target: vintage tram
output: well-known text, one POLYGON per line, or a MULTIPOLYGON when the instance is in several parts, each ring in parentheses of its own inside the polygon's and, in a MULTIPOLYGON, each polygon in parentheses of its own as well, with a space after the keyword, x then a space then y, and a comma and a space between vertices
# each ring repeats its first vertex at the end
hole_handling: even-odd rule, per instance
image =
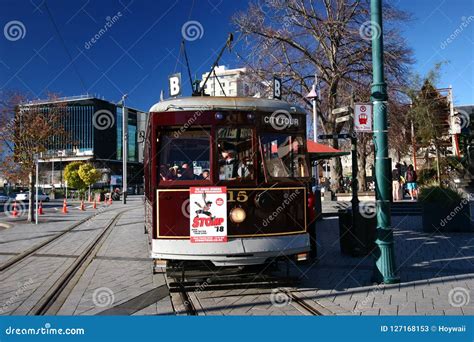
POLYGON ((304 110, 280 100, 255 98, 194 96, 163 100, 150 108, 146 136, 145 153, 146 227, 151 243, 151 256, 161 267, 169 261, 184 260, 210 261, 216 266, 228 266, 260 264, 282 256, 304 260, 310 257, 315 251, 315 244, 311 195, 309 161, 306 146, 306 114, 304 110))

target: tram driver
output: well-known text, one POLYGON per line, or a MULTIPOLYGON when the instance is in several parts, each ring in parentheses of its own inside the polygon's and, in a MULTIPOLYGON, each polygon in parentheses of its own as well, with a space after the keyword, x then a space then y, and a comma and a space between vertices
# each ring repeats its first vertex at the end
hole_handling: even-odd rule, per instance
POLYGON ((221 157, 219 161, 219 170, 220 168, 219 179, 222 180, 233 180, 239 178, 247 178, 250 174, 249 168, 242 162, 238 159, 236 151, 232 149, 226 148, 221 153, 221 157))

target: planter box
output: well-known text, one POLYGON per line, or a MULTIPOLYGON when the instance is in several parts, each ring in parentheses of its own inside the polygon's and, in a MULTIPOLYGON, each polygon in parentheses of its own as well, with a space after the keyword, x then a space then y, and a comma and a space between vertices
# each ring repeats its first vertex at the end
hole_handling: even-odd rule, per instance
POLYGON ((474 228, 471 224, 470 213, 470 206, 468 200, 464 200, 457 203, 448 205, 445 203, 422 203, 422 223, 424 232, 438 232, 442 233, 449 232, 473 232, 474 228))

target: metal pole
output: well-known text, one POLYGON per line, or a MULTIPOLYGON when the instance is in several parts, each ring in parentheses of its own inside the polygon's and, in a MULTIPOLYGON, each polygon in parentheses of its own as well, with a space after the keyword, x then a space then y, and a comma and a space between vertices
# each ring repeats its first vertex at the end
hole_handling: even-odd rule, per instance
MULTIPOLYGON (((317 143, 318 139, 318 134, 317 113, 317 97, 315 97, 312 102, 313 106, 313 141, 317 143)), ((319 182, 319 169, 317 160, 315 160, 314 170, 313 170, 315 179, 315 183, 317 189, 318 188, 319 182)), ((318 95, 317 91, 318 79, 317 75, 315 73, 315 79, 314 88, 316 95, 318 95)))
POLYGON ((39 179, 39 160, 40 159, 36 158, 36 178, 35 182, 36 186, 35 200, 36 204, 35 203, 36 211, 35 220, 35 224, 38 224, 39 217, 38 212, 39 207, 38 202, 38 197, 39 193, 38 189, 39 179))
POLYGON ((391 226, 390 207, 390 203, 391 187, 389 174, 391 169, 390 160, 388 157, 388 137, 387 114, 387 105, 388 97, 384 77, 382 9, 382 0, 371 0, 372 47, 373 79, 371 94, 374 110, 374 134, 376 177, 377 227, 375 257, 375 263, 373 280, 377 282, 382 282, 386 284, 398 283, 400 280, 396 273, 393 233, 391 226))
POLYGON ((125 99, 128 95, 126 94, 122 96, 122 151, 123 167, 122 182, 123 188, 122 193, 123 199, 122 197, 123 204, 126 204, 127 184, 127 174, 128 140, 128 120, 127 109, 125 106, 125 99))

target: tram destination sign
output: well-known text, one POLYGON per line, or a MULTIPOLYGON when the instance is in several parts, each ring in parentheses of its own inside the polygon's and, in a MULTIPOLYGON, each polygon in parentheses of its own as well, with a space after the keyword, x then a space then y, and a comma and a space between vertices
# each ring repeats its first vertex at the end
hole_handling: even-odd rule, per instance
POLYGON ((278 110, 270 114, 271 113, 262 115, 262 121, 263 125, 272 127, 277 130, 282 130, 290 128, 299 128, 301 124, 301 118, 297 116, 291 115, 288 111, 284 110, 278 110))
POLYGON ((190 187, 190 239, 192 243, 227 242, 227 191, 226 187, 190 187))

